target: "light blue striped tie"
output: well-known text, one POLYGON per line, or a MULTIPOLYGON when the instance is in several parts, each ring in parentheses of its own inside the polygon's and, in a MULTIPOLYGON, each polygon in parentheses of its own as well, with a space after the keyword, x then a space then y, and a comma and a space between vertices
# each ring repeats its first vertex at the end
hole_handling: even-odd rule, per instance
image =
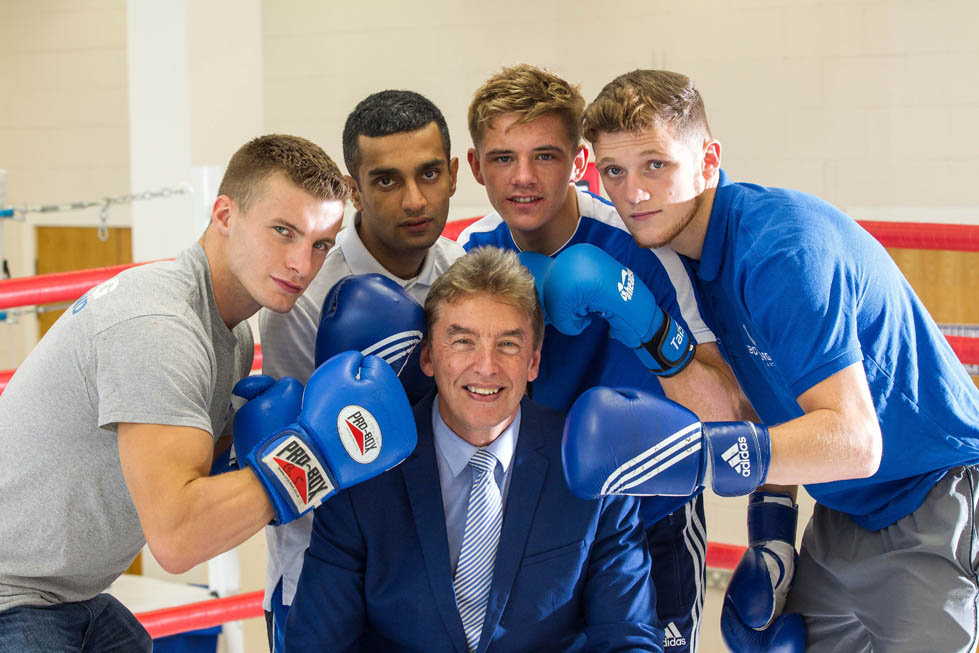
POLYGON ((453 583, 458 607, 470 652, 475 651, 478 645, 487 607, 502 519, 501 498, 494 476, 497 460, 492 453, 484 449, 478 449, 468 463, 473 469, 473 481, 469 500, 463 541, 453 583))

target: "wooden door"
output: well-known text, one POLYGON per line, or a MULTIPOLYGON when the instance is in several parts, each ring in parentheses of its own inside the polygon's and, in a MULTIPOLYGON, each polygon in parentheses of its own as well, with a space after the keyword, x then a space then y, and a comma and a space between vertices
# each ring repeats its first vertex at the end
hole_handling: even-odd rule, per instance
MULTIPOLYGON (((44 274, 88 269, 128 263, 132 262, 131 228, 122 228, 110 228, 108 240, 104 242, 97 238, 98 229, 93 227, 36 227, 37 274, 44 274)), ((63 309, 57 309, 57 304, 40 307, 42 311, 39 315, 39 336, 43 336, 58 317, 63 313, 63 309)))
MULTIPOLYGON (((937 323, 947 325, 970 325, 979 326, 979 302, 975 301, 979 289, 979 253, 954 251, 888 248, 888 252, 898 265, 921 300, 937 323)), ((979 376, 973 376, 973 380, 979 385, 979 376)))

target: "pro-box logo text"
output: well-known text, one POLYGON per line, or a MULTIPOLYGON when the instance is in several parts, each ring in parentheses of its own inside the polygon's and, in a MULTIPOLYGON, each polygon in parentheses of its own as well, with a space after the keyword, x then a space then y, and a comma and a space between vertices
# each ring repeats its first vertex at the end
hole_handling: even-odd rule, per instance
POLYGON ((361 464, 367 464, 372 462, 377 458, 382 446, 381 430, 376 420, 368 410, 360 406, 354 405, 348 405, 339 412, 337 424, 338 432, 345 449, 352 459, 361 464))
POLYGON ((296 508, 297 512, 302 512, 311 507, 318 505, 325 496, 335 489, 319 462, 311 453, 304 442, 298 436, 290 435, 270 453, 263 456, 262 461, 277 477, 296 508))

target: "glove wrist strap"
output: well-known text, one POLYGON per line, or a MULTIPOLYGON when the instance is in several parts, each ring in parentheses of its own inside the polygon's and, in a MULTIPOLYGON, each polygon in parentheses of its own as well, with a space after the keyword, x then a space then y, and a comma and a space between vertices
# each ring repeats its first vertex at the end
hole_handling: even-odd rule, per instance
POLYGON ((672 377, 685 369, 688 364, 692 361, 696 347, 684 328, 665 311, 659 308, 661 314, 659 326, 649 339, 642 343, 641 348, 636 348, 640 358, 653 373, 664 378, 672 377), (648 353, 648 357, 642 354, 648 353))
POLYGON ((711 482, 713 491, 720 496, 739 496, 749 494, 765 482, 771 455, 768 430, 764 426, 749 422, 711 422, 703 424, 703 431, 708 447, 708 463, 711 467, 711 482))
POLYGON ((747 521, 749 545, 754 545, 765 541, 780 540, 788 543, 794 547, 796 536, 798 517, 798 509, 796 505, 788 506, 781 503, 763 500, 757 501, 754 494, 747 508, 747 521))
POLYGON ((257 473, 273 503, 278 521, 284 523, 298 517, 319 505, 338 488, 335 480, 321 453, 315 447, 300 424, 294 424, 273 436, 264 444, 256 448, 249 456, 248 462, 257 473))

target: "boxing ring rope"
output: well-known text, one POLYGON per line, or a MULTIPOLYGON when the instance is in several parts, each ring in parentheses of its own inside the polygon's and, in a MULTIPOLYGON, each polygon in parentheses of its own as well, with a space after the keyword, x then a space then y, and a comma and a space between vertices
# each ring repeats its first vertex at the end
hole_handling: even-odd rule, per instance
POLYGON ((208 628, 228 622, 264 616, 262 604, 264 591, 260 590, 241 594, 140 613, 135 615, 153 639, 200 629, 208 628))
MULTIPOLYGON (((210 627, 232 621, 263 616, 263 591, 259 590, 175 607, 140 613, 136 615, 152 637, 157 638, 210 627)), ((0 311, 9 308, 75 300, 86 291, 126 269, 143 263, 137 263, 71 272, 0 280, 0 311)), ((979 252, 979 226, 926 223, 859 221, 861 225, 886 247, 979 252)), ((971 325, 955 325, 942 328, 954 352, 972 374, 979 374, 979 327, 971 325)), ((714 576, 715 586, 735 567, 745 549, 742 545, 708 542, 706 558, 709 576, 714 576)), ((442 235, 455 239, 463 229, 478 218, 448 222, 442 235)), ((0 370, 0 394, 15 371, 0 370)), ((261 370, 262 355, 260 346, 256 346, 253 370, 261 370)))

